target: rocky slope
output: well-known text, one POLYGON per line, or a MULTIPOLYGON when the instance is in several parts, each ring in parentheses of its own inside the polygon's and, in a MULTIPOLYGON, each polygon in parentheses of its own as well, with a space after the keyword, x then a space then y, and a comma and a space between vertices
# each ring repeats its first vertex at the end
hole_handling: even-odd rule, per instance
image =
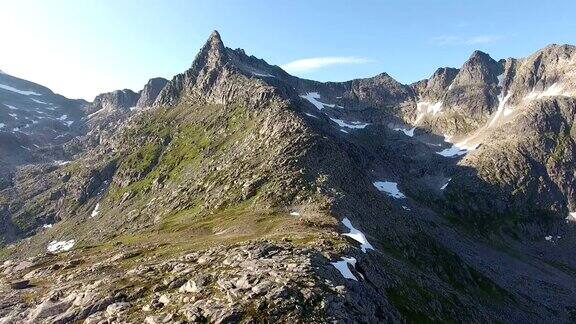
POLYGON ((0 189, 10 184, 15 167, 26 164, 63 159, 63 153, 50 148, 64 143, 84 131, 83 125, 80 121, 83 116, 82 107, 86 103, 82 100, 70 100, 54 93, 49 89, 39 85, 4 73, 0 73, 0 189), (38 150, 41 146, 46 149, 38 150))
POLYGON ((189 69, 166 83, 152 80, 140 94, 117 92, 101 97, 102 116, 118 116, 105 133, 97 131, 68 143, 68 148, 79 147, 75 160, 65 165, 29 165, 18 170, 13 185, 1 191, 2 236, 6 242, 0 298, 0 315, 4 322, 155 322, 328 321, 389 322, 456 321, 569 322, 574 320, 576 293, 573 225, 564 223, 565 213, 574 206, 574 99, 530 94, 505 115, 504 99, 510 86, 522 82, 534 85, 567 80, 570 47, 553 46, 530 58, 497 62, 478 51, 459 69, 439 69, 431 79, 404 86, 384 73, 373 78, 334 83, 322 83, 293 77, 262 60, 225 47, 218 33, 212 34, 189 69), (469 154, 461 143, 444 142, 444 133, 467 139, 478 148, 469 154), (545 211, 551 222, 535 219, 532 213, 545 211), (529 73, 549 81, 523 78, 529 73), (141 104, 152 109, 125 109, 141 104), (552 77, 553 71, 565 72, 562 77, 552 77), (533 64, 545 61, 546 70, 533 64))

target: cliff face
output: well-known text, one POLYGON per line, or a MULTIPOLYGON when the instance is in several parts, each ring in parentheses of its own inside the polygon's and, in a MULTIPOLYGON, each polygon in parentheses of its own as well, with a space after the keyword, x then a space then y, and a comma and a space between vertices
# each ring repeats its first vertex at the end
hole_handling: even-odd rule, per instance
POLYGON ((165 86, 168 82, 168 80, 161 78, 154 78, 149 80, 147 84, 144 87, 139 93, 139 97, 135 107, 139 108, 143 108, 152 106, 156 100, 160 92, 165 86))

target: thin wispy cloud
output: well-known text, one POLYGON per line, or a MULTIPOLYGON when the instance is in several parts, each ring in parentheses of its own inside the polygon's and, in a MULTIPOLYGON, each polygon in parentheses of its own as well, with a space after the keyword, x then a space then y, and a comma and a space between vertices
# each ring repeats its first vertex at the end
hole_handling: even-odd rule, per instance
POLYGON ((470 45, 485 44, 495 42, 502 39, 502 36, 494 35, 482 35, 466 36, 445 35, 431 38, 431 42, 438 45, 470 45))
POLYGON ((363 64, 373 62, 373 60, 366 58, 362 57, 350 56, 330 56, 326 57, 319 57, 300 59, 281 65, 281 68, 290 73, 302 73, 314 71, 323 68, 330 66, 336 65, 357 64, 363 64))

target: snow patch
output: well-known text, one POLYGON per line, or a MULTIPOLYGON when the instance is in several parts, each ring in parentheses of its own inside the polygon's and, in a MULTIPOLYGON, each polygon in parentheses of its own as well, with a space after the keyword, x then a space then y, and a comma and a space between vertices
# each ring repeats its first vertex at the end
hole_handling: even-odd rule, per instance
POLYGON ((354 267, 356 263, 356 259, 352 257, 341 257, 342 261, 331 262, 332 265, 341 273, 344 278, 353 280, 358 281, 357 277, 353 274, 348 266, 349 264, 353 266, 354 267))
POLYGON ((250 72, 255 76, 262 77, 270 77, 275 78, 275 76, 270 74, 262 73, 260 73, 253 71, 250 72))
POLYGON ((31 100, 35 102, 40 104, 44 104, 46 105, 49 104, 43 101, 32 98, 30 98, 31 100))
POLYGON ((76 240, 72 239, 71 240, 65 241, 52 241, 48 244, 47 249, 48 252, 57 253, 67 251, 71 249, 74 245, 76 240))
POLYGON ((52 228, 53 226, 53 224, 44 224, 42 227, 45 229, 52 228))
POLYGON ((442 190, 446 189, 451 180, 451 178, 449 178, 446 183, 442 186, 441 186, 440 190, 442 190))
POLYGON ((551 241, 553 237, 550 235, 546 236, 545 237, 546 242, 547 241, 551 241))
POLYGON ((343 235, 347 236, 360 243, 361 245, 361 250, 365 253, 366 253, 367 249, 374 249, 372 245, 368 242, 364 234, 357 229, 353 226, 348 218, 343 218, 342 223, 351 231, 348 233, 344 233, 343 235))
POLYGON ((362 129, 371 124, 367 123, 363 123, 358 121, 347 122, 340 119, 333 118, 329 118, 336 123, 341 127, 344 127, 354 129, 362 129))
POLYGON ((497 97, 499 101, 499 104, 496 112, 489 124, 488 127, 492 127, 494 125, 501 115, 507 116, 508 115, 513 111, 513 108, 507 106, 507 102, 511 96, 513 92, 509 92, 508 94, 504 96, 502 92, 498 97, 497 97))
POLYGON ((58 118, 57 119, 61 121, 64 121, 69 117, 65 114, 64 114, 58 118))
POLYGON ((382 181, 378 181, 373 183, 373 184, 379 191, 384 192, 385 192, 390 196, 397 199, 406 198, 406 197, 398 188, 398 184, 395 182, 382 181))
POLYGON ((417 114, 418 116, 415 122, 416 123, 418 123, 426 114, 430 114, 435 115, 441 111, 443 102, 439 101, 434 103, 422 101, 417 103, 417 114))
POLYGON ((528 94, 524 97, 524 100, 531 100, 540 99, 545 97, 556 96, 568 96, 570 95, 564 92, 563 91, 563 87, 560 83, 555 83, 543 91, 535 91, 534 89, 528 94))
POLYGON ((576 212, 569 212, 568 216, 566 217, 566 221, 568 222, 572 221, 570 222, 576 222, 576 212))
POLYGON ((0 123, 0 129, 4 128, 5 126, 5 124, 4 123, 0 123))
POLYGON ((309 92, 311 93, 307 93, 304 95, 300 95, 300 97, 305 99, 314 105, 317 109, 321 110, 326 107, 325 106, 334 108, 336 106, 333 104, 326 104, 319 101, 316 99, 320 99, 320 94, 316 92, 309 92))
POLYGON ((97 203, 90 216, 90 218, 92 218, 98 215, 100 211, 99 210, 100 205, 101 204, 97 203))
POLYGON ((310 117, 312 117, 318 119, 319 117, 315 115, 308 113, 306 113, 304 114, 310 117))
POLYGON ((71 161, 56 160, 55 162, 54 160, 54 164, 59 165, 57 166, 61 166, 71 163, 71 161))
POLYGON ((407 211, 411 211, 411 209, 410 208, 406 206, 402 206, 403 209, 407 211))
POLYGON ((503 73, 497 76, 498 83, 498 86, 502 87, 504 83, 504 73, 503 73))
POLYGON ((33 91, 26 91, 17 89, 7 85, 0 84, 0 89, 2 89, 17 93, 24 95, 33 95, 40 96, 42 95, 33 91))
MULTIPOLYGON (((454 144, 449 148, 443 150, 439 152, 435 152, 438 154, 447 157, 454 157, 461 156, 466 154, 470 151, 474 150, 480 145, 478 144, 468 144, 466 139, 462 141, 454 144)), ((449 136, 444 135, 446 143, 447 141, 448 143, 451 137, 449 136)))
POLYGON ((100 113, 104 111, 104 109, 101 109, 97 111, 88 115, 87 116, 88 119, 94 116, 95 115, 100 113))
POLYGON ((300 213, 295 211, 289 213, 291 214, 289 215, 294 216, 300 216, 300 213))
POLYGON ((393 130, 397 131, 401 131, 406 135, 410 137, 412 137, 414 136, 414 132, 416 128, 417 127, 410 128, 412 129, 408 129, 397 127, 399 128, 394 128, 393 130))
POLYGON ((17 108, 17 107, 6 104, 3 104, 9 108, 9 109, 14 110, 19 110, 19 108, 17 108))

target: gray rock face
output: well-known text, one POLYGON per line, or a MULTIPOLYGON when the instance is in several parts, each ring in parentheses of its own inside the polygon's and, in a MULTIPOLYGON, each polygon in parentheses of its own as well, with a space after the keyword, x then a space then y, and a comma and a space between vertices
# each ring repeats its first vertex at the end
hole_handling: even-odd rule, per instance
POLYGON ((63 153, 54 147, 63 143, 84 132, 84 126, 81 120, 84 115, 83 107, 87 103, 82 100, 71 100, 54 93, 50 89, 31 82, 1 73, 0 78, 0 189, 10 184, 15 167, 30 163, 38 163, 64 159, 63 153))
POLYGON ((484 125, 491 114, 495 112, 499 104, 498 97, 500 93, 498 76, 502 74, 504 70, 501 63, 495 61, 487 54, 476 50, 459 70, 453 69, 438 69, 429 80, 412 85, 418 94, 419 105, 415 122, 419 126, 444 134, 453 135, 466 134, 484 125), (434 109, 430 108, 435 105, 434 109))
POLYGON ((489 226, 491 221, 496 223, 503 222, 512 215, 522 215, 523 221, 541 224, 558 222, 563 223, 569 212, 576 209, 575 177, 576 173, 576 135, 574 123, 576 118, 576 101, 572 98, 550 98, 530 102, 514 120, 503 125, 488 136, 481 147, 462 161, 462 165, 466 167, 460 176, 454 179, 454 184, 449 192, 450 198, 460 215, 474 218, 483 215, 484 225, 489 226))
POLYGON ((511 94, 510 105, 516 105, 520 104, 524 101, 526 96, 539 97, 554 95, 573 95, 576 90, 576 77, 574 74, 574 69, 576 65, 576 47, 569 45, 560 45, 552 44, 538 51, 527 58, 515 61, 513 72, 505 78, 505 91, 511 94))
POLYGON ((151 78, 148 82, 144 87, 139 93, 139 97, 135 107, 140 108, 151 107, 154 103, 160 92, 168 82, 168 80, 161 78, 151 78))
POLYGON ((458 69, 446 67, 437 69, 434 73, 430 78, 431 79, 426 79, 412 85, 419 97, 424 98, 427 100, 435 101, 442 100, 445 93, 450 86, 453 82, 455 78, 459 71, 458 69))
POLYGON ((121 112, 126 111, 133 107, 135 107, 138 100, 138 94, 134 93, 133 91, 128 89, 124 89, 98 95, 94 100, 94 101, 87 109, 88 114, 92 115, 96 113, 106 113, 108 114, 119 111, 121 112))

